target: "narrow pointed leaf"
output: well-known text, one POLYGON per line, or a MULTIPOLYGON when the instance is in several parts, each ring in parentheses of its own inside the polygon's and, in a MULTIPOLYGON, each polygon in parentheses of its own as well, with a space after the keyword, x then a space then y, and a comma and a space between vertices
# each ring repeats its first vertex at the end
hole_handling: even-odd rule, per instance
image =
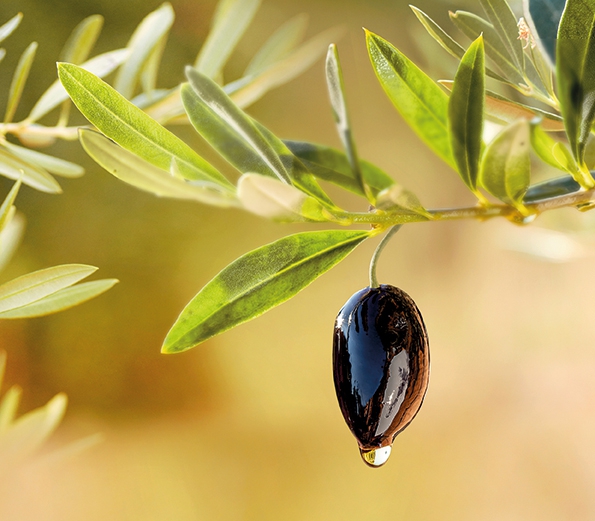
POLYGON ((331 45, 327 54, 326 65, 326 75, 327 85, 336 126, 340 138, 347 155, 354 179, 360 186, 362 192, 366 194, 366 189, 361 173, 357 151, 352 132, 346 105, 344 80, 337 50, 335 43, 331 45))
POLYGON ((7 22, 0 27, 0 42, 4 41, 19 25, 23 17, 22 13, 19 13, 16 15, 7 22))
POLYGON ((4 395, 0 403, 0 435, 8 429, 15 420, 16 416, 22 393, 21 387, 16 386, 11 386, 4 395))
POLYGON ((27 274, 0 285, 0 312, 2 312, 29 304, 41 299, 75 283, 95 272, 98 269, 92 266, 76 264, 70 264, 48 268, 27 274))
POLYGON ((500 37, 502 43, 510 57, 512 58, 516 66, 520 71, 524 70, 524 52, 522 47, 522 43, 518 38, 518 31, 517 20, 506 0, 479 0, 480 3, 493 27, 500 37))
POLYGON ((22 214, 18 212, 16 212, 0 233, 0 271, 2 271, 10 261, 16 251, 19 244, 24 234, 25 220, 22 214))
POLYGON ((17 108, 35 56, 36 51, 38 46, 36 42, 32 42, 22 54, 15 70, 9 90, 9 95, 4 120, 5 124, 11 122, 15 114, 17 108))
POLYGON ((189 179, 214 182, 231 190, 233 186, 225 177, 181 140, 123 97, 114 89, 92 74, 79 67, 69 64, 59 64, 59 76, 69 94, 83 115, 102 132, 124 148, 138 155, 155 166, 169 171, 174 160, 178 163, 184 175, 189 179))
POLYGON ((482 146, 485 87, 485 74, 483 37, 479 36, 471 45, 463 57, 456 73, 451 94, 449 100, 449 127, 452 151, 460 174, 464 182, 472 191, 476 190, 482 146))
POLYGON ((481 184, 487 191, 505 203, 514 205, 518 208, 522 206, 522 200, 530 183, 530 159, 529 155, 530 145, 529 125, 527 121, 521 120, 503 129, 487 147, 484 153, 481 168, 481 184))
POLYGON ((400 213, 421 215, 426 219, 431 219, 431 216, 423 206, 415 194, 399 185, 395 184, 379 193, 376 205, 377 208, 392 213, 400 213))
POLYGON ((225 89, 239 107, 244 108, 252 104, 269 91, 290 81, 300 75, 325 53, 330 42, 338 39, 344 31, 337 28, 331 28, 309 39, 284 58, 273 64, 252 78, 241 78, 238 83, 234 82, 226 85, 225 89))
POLYGON ((32 303, 0 313, 0 319, 15 319, 39 317, 62 311, 78 305, 98 296, 113 287, 119 281, 116 279, 104 279, 100 280, 87 282, 65 288, 32 303))
POLYGON ((130 98, 134 95, 137 84, 142 70, 154 49, 169 31, 173 23, 175 15, 171 5, 167 2, 145 17, 136 29, 126 47, 130 50, 130 55, 119 70, 114 83, 114 88, 126 98, 130 98))
POLYGON ((77 65, 81 64, 86 60, 93 48, 98 38, 103 26, 104 18, 100 15, 91 15, 80 22, 72 32, 63 49, 60 55, 60 61, 68 62, 77 65))
POLYGON ((271 177, 248 173, 243 175, 238 182, 238 196, 245 209, 257 215, 270 219, 282 222, 327 222, 331 220, 321 204, 317 200, 291 185, 289 185, 271 177))
MULTIPOLYGON (((45 92, 36 103, 27 118, 27 122, 35 122, 59 105, 69 97, 66 91, 58 79, 45 92)), ((119 49, 96 56, 84 63, 81 67, 99 77, 103 77, 109 74, 123 62, 129 55, 129 49, 119 49)))
POLYGON ((162 352, 171 353, 187 350, 216 335, 258 316, 292 297, 347 256, 357 245, 370 236, 369 232, 362 231, 331 230, 327 231, 307 232, 291 235, 247 253, 226 267, 205 286, 184 309, 165 339, 162 352))
POLYGON ((568 0, 559 25, 556 60, 558 91, 560 104, 572 153, 579 164, 582 164, 585 148, 595 117, 595 75, 593 71, 595 67, 595 3, 585 0, 568 0))
MULTIPOLYGON (((352 192, 365 197, 360 185, 355 179, 347 156, 341 151, 325 146, 311 143, 294 141, 284 141, 287 146, 317 178, 333 183, 352 192)), ((394 180, 382 170, 368 161, 360 160, 360 167, 364 181, 375 197, 379 192, 395 184, 394 180)))
MULTIPOLYGON (((21 185, 21 181, 18 180, 7 195, 4 200, 0 206, 0 233, 3 231, 13 217, 15 209, 14 204, 17 195, 21 185)), ((0 242, 0 248, 3 246, 0 242)))
POLYGON ((79 132, 81 143, 86 152, 101 166, 117 178, 135 187, 159 196, 193 200, 212 205, 224 207, 237 206, 238 202, 234 195, 226 190, 221 190, 219 186, 213 183, 193 184, 172 175, 164 170, 154 166, 138 156, 114 143, 100 133, 82 128, 79 132))
POLYGON ((244 73, 245 76, 259 74, 278 61, 282 59, 294 49, 301 40, 305 32, 308 21, 308 16, 304 14, 300 14, 289 20, 280 26, 269 38, 254 56, 248 65, 244 73))
POLYGON ((537 201, 554 197, 562 196, 577 192, 581 190, 581 186, 569 175, 552 179, 530 186, 525 195, 524 199, 524 203, 533 203, 537 201))
POLYGON ((18 157, 3 147, 0 147, 0 174, 10 179, 15 180, 21 179, 23 183, 42 192, 51 193, 61 193, 62 190, 56 180, 44 169, 18 157))
POLYGON ((83 167, 69 161, 10 143, 5 141, 4 145, 12 153, 23 160, 38 166, 53 174, 68 178, 77 178, 83 176, 85 171, 83 167))
MULTIPOLYGON (((168 34, 165 32, 154 46, 149 56, 142 67, 140 74, 140 81, 142 89, 141 97, 144 95, 147 100, 155 101, 166 94, 168 90, 161 91, 156 88, 159 69, 167 41, 168 34)), ((138 102, 138 95, 133 101, 138 107, 144 107, 138 102)))
POLYGON ((525 0, 525 13, 528 14, 528 20, 537 42, 545 51, 552 64, 556 62, 556 41, 558 32, 558 28, 566 0, 525 0))
POLYGON ((211 78, 215 78, 219 75, 238 42, 250 24, 260 5, 260 0, 220 0, 212 28, 196 59, 194 66, 202 73, 211 78))
POLYGON ((455 168, 448 132, 448 98, 441 88, 391 44, 373 33, 367 32, 366 36, 370 58, 378 79, 389 98, 408 124, 432 150, 448 164, 455 168))
POLYGON ((556 157, 553 150, 557 142, 542 129, 540 125, 531 123, 530 130, 531 144, 533 149, 540 159, 551 166, 561 170, 566 170, 556 157))

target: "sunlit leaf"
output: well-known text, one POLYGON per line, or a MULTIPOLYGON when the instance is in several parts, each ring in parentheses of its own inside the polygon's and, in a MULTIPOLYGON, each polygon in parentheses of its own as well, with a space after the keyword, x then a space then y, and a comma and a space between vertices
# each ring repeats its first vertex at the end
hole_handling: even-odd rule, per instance
POLYGON ((17 211, 0 233, 0 271, 2 271, 10 261, 14 254, 24 234, 25 220, 22 214, 17 211))
POLYGON ((72 63, 78 65, 82 63, 86 60, 93 48, 98 38, 103 26, 104 18, 100 15, 91 15, 80 22, 72 32, 65 45, 60 55, 60 61, 72 63))
POLYGON ((0 435, 8 429, 15 420, 16 416, 22 393, 20 386, 12 386, 5 393, 0 403, 0 435))
MULTIPOLYGON (((530 129, 531 145, 536 154, 547 164, 561 170, 565 170, 564 166, 557 160, 553 151, 557 142, 543 130, 539 124, 533 124, 532 122, 530 129)), ((574 170, 576 170, 576 163, 574 170)))
MULTIPOLYGON (((13 217, 15 209, 14 204, 17 195, 21 185, 21 180, 19 179, 14 185, 7 195, 4 200, 0 206, 0 233, 3 231, 13 217)), ((0 242, 0 248, 2 248, 2 244, 0 242)))
POLYGON ((218 76, 238 42, 251 22, 260 5, 260 0, 220 0, 213 22, 212 28, 198 55, 194 65, 200 72, 211 78, 218 76))
POLYGON ((41 299, 75 283, 95 272, 97 268, 90 266, 78 264, 56 266, 36 271, 17 278, 0 285, 0 312, 6 311, 26 305, 41 299))
POLYGON ((62 419, 66 409, 67 401, 66 395, 60 393, 53 398, 44 406, 34 410, 22 416, 12 423, 11 427, 0 435, 0 468, 4 473, 12 466, 31 454, 42 445, 59 424, 62 419))
MULTIPOLYGON (((366 194, 362 192, 361 186, 355 179, 347 156, 342 152, 327 146, 304 142, 292 141, 284 141, 287 146, 317 178, 333 183, 352 192, 365 197, 366 194)), ((367 186, 375 197, 381 191, 395 184, 394 180, 382 170, 368 161, 360 160, 359 162, 362 175, 367 186)))
POLYGON ((0 26, 0 42, 4 41, 19 25, 23 17, 23 13, 19 13, 16 15, 7 22, 0 26))
POLYGON ((61 193, 62 190, 56 180, 45 170, 18 157, 10 152, 5 148, 0 146, 0 174, 10 179, 15 180, 21 179, 23 183, 42 192, 51 193, 61 193))
POLYGON ((367 32, 366 36, 370 57, 377 76, 384 90, 394 105, 408 124, 434 152, 455 169, 448 132, 448 98, 441 88, 391 44, 373 33, 367 32))
POLYGON ((259 74, 291 52, 301 40, 305 32, 308 21, 308 16, 304 14, 300 14, 282 24, 269 38, 254 56, 248 65, 244 73, 244 76, 259 74))
POLYGON ((87 282, 64 288, 53 293, 32 303, 5 311, 0 313, 0 319, 16 319, 38 317, 43 316, 65 310, 85 302, 100 295, 114 286, 119 281, 116 279, 103 279, 101 280, 87 282))
POLYGON ((415 194, 399 185, 395 184, 390 187, 382 191, 378 195, 376 206, 378 209, 389 212, 394 212, 414 214, 420 215, 427 219, 431 219, 431 216, 423 206, 415 194))
POLYGON ((192 300, 182 312, 166 337, 162 349, 164 353, 174 353, 189 349, 220 333, 258 316, 292 297, 347 256, 357 245, 370 236, 369 232, 361 231, 331 230, 325 231, 307 232, 291 235, 247 253, 226 267, 207 284, 192 300))
POLYGON ((482 160, 480 178, 481 185, 490 193, 507 204, 511 204, 522 210, 522 201, 530 182, 530 159, 529 154, 530 146, 529 123, 523 119, 503 129, 486 148, 482 160))
POLYGON ((566 0, 526 0, 527 8, 525 10, 533 30, 535 39, 543 48, 552 63, 556 62, 556 40, 560 19, 565 6, 566 0))
POLYGON ((523 201, 527 204, 554 197, 562 196, 577 192, 581 190, 580 185, 569 175, 552 179, 530 186, 527 191, 523 201))
POLYGON ((368 194, 362 176, 356 146, 354 141, 346 105, 344 80, 337 50, 336 45, 332 44, 330 45, 326 60, 326 75, 327 85, 336 126, 340 138, 347 155, 348 160, 353 173, 353 177, 360 186, 362 193, 368 194))
POLYGON ((506 0, 478 0, 487 15, 488 21, 492 24, 508 54, 512 59, 519 71, 525 70, 524 63, 524 56, 523 45, 519 37, 517 20, 506 0))
MULTIPOLYGON (((64 101, 68 99, 68 94, 58 79, 45 92, 36 103, 27 118, 27 122, 33 122, 39 119, 59 105, 64 101)), ((123 62, 129 55, 129 49, 119 49, 96 56, 84 63, 81 67, 99 77, 103 77, 109 74, 123 62)))
MULTIPOLYGON (((148 99, 144 106, 148 105, 148 101, 156 101, 170 91, 164 90, 160 91, 156 89, 158 73, 165 48, 166 47, 168 34, 164 33, 154 47, 141 70, 140 75, 140 82, 143 91, 141 95, 148 99)), ((139 95, 132 102, 141 108, 143 107, 138 101, 139 95)))
POLYGON ((523 82, 523 77, 522 72, 515 63, 507 48, 502 45, 500 36, 493 26, 493 25, 482 18, 472 13, 460 10, 453 13, 449 13, 452 21, 466 36, 473 40, 483 35, 485 46, 485 53, 508 79, 516 83, 523 82))
POLYGON ((11 122, 15 114, 17 108, 35 56, 38 44, 36 42, 32 42, 26 49, 21 56, 15 70, 9 90, 8 100, 4 120, 5 124, 11 122))
POLYGON ((167 2, 145 17, 136 29, 126 47, 130 50, 130 55, 120 68, 114 82, 114 88, 126 98, 131 98, 134 94, 135 88, 138 82, 140 74, 143 68, 154 49, 162 40, 171 28, 175 16, 171 5, 167 2))
POLYGON ((552 149, 552 153, 556 161, 559 163, 563 170, 564 170, 571 174, 576 181, 580 183, 582 180, 577 163, 571 153, 568 149, 564 144, 560 142, 556 142, 552 149))
POLYGON ((319 222, 326 222, 330 220, 329 215, 318 201, 296 188, 271 177, 248 173, 243 175, 238 182, 238 196, 245 209, 257 215, 270 219, 282 222, 298 222, 302 221, 319 222))
POLYGON ((172 175, 164 170, 154 166, 138 156, 114 143, 100 133, 91 130, 80 129, 80 141, 86 152, 102 167, 119 179, 137 188, 160 196, 194 200, 207 204, 225 207, 237 206, 238 202, 234 195, 226 190, 221 190, 217 184, 205 182, 199 184, 191 183, 172 175))
POLYGON ((193 180, 211 181, 234 191, 233 185, 211 165, 171 132, 160 125, 140 109, 136 107, 106 83, 87 71, 71 64, 59 64, 59 76, 69 94, 83 115, 102 132, 124 148, 138 155, 155 166, 169 171, 174 160, 178 163, 184 176, 193 180))
POLYGON ((239 79, 238 83, 234 82, 227 85, 224 88, 239 107, 244 108, 252 104, 269 91, 290 81, 301 74, 325 53, 330 42, 338 39, 343 31, 336 28, 331 28, 313 37, 302 44, 285 57, 253 77, 239 79))
POLYGON ((485 89, 485 73, 483 37, 479 36, 471 45, 461 60, 455 77, 451 94, 449 100, 449 124, 452 152, 462 178, 465 183, 472 191, 476 192, 477 180, 483 142, 482 142, 485 89))
MULTIPOLYGON (((585 148, 595 117, 595 75, 593 71, 595 67, 595 4, 583 0, 568 0, 559 26, 557 46, 557 57, 556 61, 558 94, 562 113, 571 150, 578 164, 582 169, 585 148)), ((594 185, 587 180, 584 186, 588 188, 594 185)))
POLYGON ((83 167, 69 161, 36 151, 6 142, 4 144, 14 155, 26 161, 42 168, 53 174, 68 178, 77 178, 82 176, 85 171, 83 167))

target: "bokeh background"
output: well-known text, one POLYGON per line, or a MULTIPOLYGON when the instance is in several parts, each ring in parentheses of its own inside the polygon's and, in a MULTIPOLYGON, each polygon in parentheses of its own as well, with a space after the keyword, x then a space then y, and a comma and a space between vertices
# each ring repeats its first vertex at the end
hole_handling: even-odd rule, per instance
MULTIPOLYGON (((0 519, 7 521, 133 520, 152 521, 247 520, 508 520, 595 520, 595 329, 592 296, 594 217, 568 209, 540 217, 533 226, 520 228, 504 221, 415 224, 405 227, 390 243, 378 269, 381 280, 407 290, 423 312, 432 345, 432 375, 426 402, 415 422, 397 439, 389 463, 378 471, 365 467, 335 402, 331 373, 332 324, 338 310, 351 294, 367 284, 367 265, 376 243, 365 243, 347 259, 286 304, 185 354, 161 356, 160 342, 184 305, 220 269, 247 250, 311 226, 274 224, 242 212, 153 197, 122 184, 88 160, 76 142, 55 144, 49 151, 85 165, 88 173, 81 179, 61 181, 65 193, 56 197, 24 188, 16 203, 29 220, 25 239, 2 281, 50 265, 77 262, 99 266, 101 277, 117 277, 122 282, 106 294, 80 307, 46 318, 0 322, 0 346, 9 353, 5 387, 16 383, 25 388, 21 412, 40 406, 61 390, 69 394, 68 414, 45 450, 55 449, 84 436, 102 432, 103 442, 72 459, 15 470, 0 489, 0 519)), ((309 36, 336 24, 347 30, 338 44, 344 67, 353 125, 361 156, 382 166, 430 207, 474 204, 457 176, 428 151, 398 117, 376 81, 366 55, 362 25, 390 40, 436 78, 452 78, 457 63, 428 38, 403 0, 301 0, 266 0, 225 73, 234 79, 258 47, 281 22, 302 11, 310 14, 309 36)), ((18 55, 32 39, 41 45, 21 108, 23 116, 55 77, 55 61, 70 30, 84 17, 99 12, 107 21, 96 52, 123 46, 140 20, 159 5, 159 0, 4 0, 0 6, 2 22, 22 10, 25 21, 6 44, 9 54, 1 65, 0 92, 6 92, 18 55)), ((338 145, 327 100, 321 60, 305 74, 256 103, 248 111, 280 136, 338 145)), ((207 32, 215 1, 171 0, 177 16, 166 52, 159 84, 167 88, 181 82, 183 66, 192 62, 207 32)), ((419 1, 416 5, 446 25, 448 9, 480 9, 475 2, 419 1)), ((189 129, 176 129, 189 142, 203 147, 189 129)), ((343 198, 340 202, 356 207, 358 200, 343 198)))

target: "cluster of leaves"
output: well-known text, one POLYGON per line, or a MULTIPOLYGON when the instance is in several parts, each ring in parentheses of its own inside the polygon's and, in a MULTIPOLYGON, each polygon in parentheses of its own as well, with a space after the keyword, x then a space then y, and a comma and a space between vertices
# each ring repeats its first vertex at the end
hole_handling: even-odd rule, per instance
MULTIPOLYGON (((472 41, 467 50, 418 8, 412 8, 420 21, 441 46, 460 61, 454 80, 436 83, 388 41, 366 30, 366 39, 372 66, 384 91, 406 121, 438 156, 454 169, 479 202, 466 213, 456 209, 451 212, 423 208, 418 198, 373 164, 358 158, 347 111, 343 77, 336 46, 329 46, 326 59, 326 75, 332 110, 345 152, 312 143, 284 141, 244 112, 245 98, 236 94, 253 80, 257 64, 266 72, 276 67, 268 64, 295 41, 287 26, 279 30, 256 56, 243 78, 222 87, 222 67, 230 50, 228 37, 217 36, 224 30, 242 32, 256 2, 249 0, 224 0, 218 9, 212 31, 194 66, 186 68, 187 82, 163 98, 169 108, 179 100, 189 122, 206 141, 240 173, 235 184, 163 126, 155 108, 145 110, 127 99, 116 79, 115 89, 82 67, 65 63, 59 64, 59 79, 76 105, 97 130, 82 129, 79 134, 83 147, 97 163, 124 181, 156 195, 190 199, 221 207, 239 207, 267 218, 287 222, 325 222, 343 225, 371 223, 372 231, 330 230, 293 234, 244 255, 221 271, 185 308, 165 339, 163 351, 169 353, 186 350, 287 300, 350 253, 360 242, 396 224, 467 216, 484 217, 501 214, 516 222, 527 222, 546 206, 555 206, 560 196, 583 193, 588 202, 595 183, 589 171, 588 149, 594 116, 592 78, 588 71, 595 58, 595 45, 590 37, 595 18, 592 7, 580 0, 568 0, 562 17, 562 0, 529 0, 525 19, 518 21, 505 0, 479 0, 487 18, 461 11, 450 14, 454 24, 472 41), (336 206, 318 181, 330 182, 363 198, 371 211, 350 213, 336 206), (530 186, 530 149, 547 164, 565 172, 564 176, 530 186), (486 89, 486 78, 513 88, 513 94, 527 96, 548 110, 514 100, 486 89), (484 121, 490 119, 502 127, 489 143, 484 142, 484 121), (568 144, 551 136, 551 132, 565 130, 568 144), (489 195, 501 202, 490 202, 489 195)), ((175 121, 183 121, 176 105, 175 121)))

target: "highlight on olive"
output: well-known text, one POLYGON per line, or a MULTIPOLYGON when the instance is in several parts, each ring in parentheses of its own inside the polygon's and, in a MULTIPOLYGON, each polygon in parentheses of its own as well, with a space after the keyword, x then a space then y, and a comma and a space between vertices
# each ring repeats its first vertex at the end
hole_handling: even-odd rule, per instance
POLYGON ((333 344, 333 372, 335 388, 340 408, 347 424, 357 441, 364 463, 377 468, 387 461, 395 437, 409 425, 421 407, 428 386, 430 362, 428 338, 421 314, 414 301, 399 288, 389 285, 382 285, 374 288, 367 287, 355 293, 345 304, 339 312, 335 322, 333 344))

